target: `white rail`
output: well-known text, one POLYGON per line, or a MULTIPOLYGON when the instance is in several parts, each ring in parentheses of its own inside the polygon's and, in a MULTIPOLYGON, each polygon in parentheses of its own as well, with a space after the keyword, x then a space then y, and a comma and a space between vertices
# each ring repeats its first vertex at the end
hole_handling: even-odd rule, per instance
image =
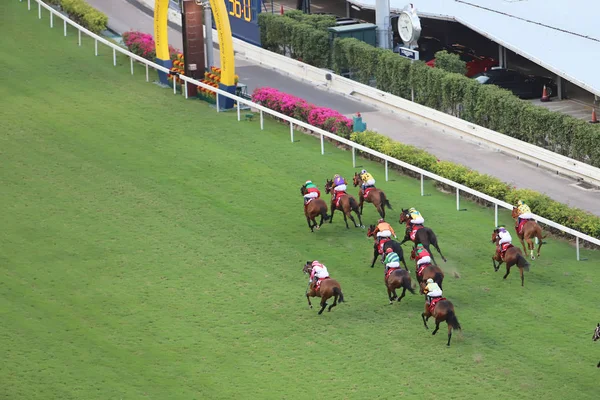
MULTIPOLYGON (((260 111, 260 128, 264 130, 263 123, 264 113, 289 122, 290 126, 290 137, 293 144, 294 140, 294 126, 300 127, 319 135, 321 140, 321 154, 324 154, 323 142, 325 137, 346 145, 352 148, 353 167, 356 167, 356 150, 373 155, 385 161, 385 173, 387 178, 390 163, 420 174, 421 182, 421 195, 424 195, 423 186, 424 177, 443 183, 456 189, 457 210, 460 210, 460 193, 463 192, 482 199, 494 204, 494 226, 498 226, 498 206, 510 210, 514 207, 510 204, 437 175, 351 141, 306 123, 229 93, 213 87, 183 75, 178 75, 183 81, 215 92, 217 101, 217 112, 219 112, 219 96, 225 96, 236 101, 238 122, 241 120, 240 109, 240 104, 244 104, 260 111)), ((121 47, 106 40, 74 22, 40 0, 32 0, 38 3, 38 18, 42 17, 41 9, 43 8, 50 12, 50 27, 54 25, 53 17, 56 16, 63 20, 65 37, 67 33, 66 24, 78 29, 79 41, 81 46, 81 32, 95 39, 95 55, 98 55, 97 43, 101 43, 113 49, 113 65, 116 65, 116 53, 118 52, 130 58, 131 71, 133 75, 133 59, 146 66, 146 81, 149 81, 148 67, 152 67, 155 70, 170 74, 170 70, 153 62, 136 55, 121 47)), ((546 225, 576 237, 576 258, 580 261, 580 239, 596 245, 600 246, 600 240, 549 220, 540 216, 535 215, 535 220, 546 225)), ((187 99, 187 85, 182 85, 184 94, 187 99)), ((173 90, 176 94, 176 79, 173 79, 173 90)), ((27 0, 29 11, 31 8, 31 0, 27 0)))

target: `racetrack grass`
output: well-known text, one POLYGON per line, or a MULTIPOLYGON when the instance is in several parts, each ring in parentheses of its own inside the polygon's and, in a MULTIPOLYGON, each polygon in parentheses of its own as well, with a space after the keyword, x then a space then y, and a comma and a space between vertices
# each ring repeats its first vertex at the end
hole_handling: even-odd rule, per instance
MULTIPOLYGON (((598 252, 581 251, 587 262, 576 262, 572 245, 549 237, 540 259, 534 262, 522 288, 515 269, 505 282, 491 267, 493 211, 463 200, 467 211, 457 212, 454 195, 442 194, 426 183, 426 198, 419 195, 419 181, 391 173, 387 183, 381 165, 360 160, 374 175, 396 209, 389 218, 396 230, 399 207, 417 206, 436 233, 448 259, 444 295, 453 301, 463 329, 446 348, 446 324, 434 338, 421 325, 423 297, 408 295, 401 304, 387 305, 382 268, 369 269, 372 243, 361 229, 346 230, 340 214, 320 231, 310 234, 303 215, 299 186, 309 177, 320 185, 336 172, 351 178, 351 155, 326 144, 326 156, 320 155, 318 139, 298 134, 296 143, 290 143, 288 128, 267 119, 262 132, 258 122, 238 122, 235 113, 220 113, 197 101, 189 101, 143 81, 143 68, 130 77, 128 59, 119 58, 119 67, 112 67, 112 54, 106 49, 94 58, 92 40, 78 47, 76 32, 63 39, 61 27, 50 30, 46 14, 42 21, 22 3, 13 0, 0 4, 0 66, 1 172, 0 333, 0 399, 299 399, 320 397, 357 399, 394 398, 463 399, 596 399, 600 348, 592 346, 591 335, 598 318, 597 286, 600 281, 598 252), (341 283, 347 302, 320 316, 307 308, 304 292, 308 279, 300 272, 304 260, 320 259, 341 283)), ((365 224, 377 219, 373 205, 365 205, 365 224)), ((501 213, 502 223, 513 226, 509 215, 501 213)))

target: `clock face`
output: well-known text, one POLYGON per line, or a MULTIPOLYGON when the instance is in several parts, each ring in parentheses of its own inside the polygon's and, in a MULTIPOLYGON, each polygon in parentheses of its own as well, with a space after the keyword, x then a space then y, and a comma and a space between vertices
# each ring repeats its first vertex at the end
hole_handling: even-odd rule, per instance
POLYGON ((413 38, 414 30, 412 19, 407 13, 402 13, 398 19, 398 31, 401 39, 406 43, 412 42, 413 38))

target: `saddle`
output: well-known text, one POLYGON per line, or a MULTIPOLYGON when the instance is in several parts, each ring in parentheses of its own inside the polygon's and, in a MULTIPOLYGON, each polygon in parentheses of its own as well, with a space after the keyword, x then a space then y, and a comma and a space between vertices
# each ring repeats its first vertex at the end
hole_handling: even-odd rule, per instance
POLYGON ((402 268, 399 267, 397 268, 389 268, 385 275, 385 280, 387 281, 389 277, 393 272, 398 270, 402 268))
POLYGON ((385 244, 391 240, 390 238, 383 238, 379 241, 378 246, 378 252, 381 256, 383 253, 383 248, 385 244))
POLYGON ((429 306, 429 311, 432 315, 434 311, 436 305, 439 301, 446 300, 446 298, 442 297, 438 298, 432 298, 429 306))
POLYGON ((523 233, 523 229, 525 225, 529 220, 525 219, 521 220, 517 227, 517 232, 519 235, 523 233))
POLYGON ((416 269, 416 274, 417 272, 418 277, 422 277, 424 269, 432 264, 428 263, 423 263, 425 264, 418 265, 416 269))
POLYGON ((416 237, 416 233, 425 226, 421 225, 412 225, 410 234, 410 238, 413 242, 414 241, 416 237))
POLYGON ((371 186, 364 189, 363 197, 365 198, 368 197, 369 193, 377 188, 373 187, 375 186, 371 186))
POLYGON ((498 247, 498 250, 500 250, 500 255, 502 260, 504 261, 507 250, 515 246, 509 243, 505 243, 498 247))
POLYGON ((340 201, 343 196, 347 195, 348 194, 344 191, 338 191, 340 192, 335 192, 335 197, 334 199, 336 208, 339 208, 340 204, 340 201))
POLYGON ((321 278, 317 279, 317 281, 314 288, 316 292, 317 291, 320 289, 321 282, 324 280, 331 279, 328 277, 324 277, 326 278, 321 278))

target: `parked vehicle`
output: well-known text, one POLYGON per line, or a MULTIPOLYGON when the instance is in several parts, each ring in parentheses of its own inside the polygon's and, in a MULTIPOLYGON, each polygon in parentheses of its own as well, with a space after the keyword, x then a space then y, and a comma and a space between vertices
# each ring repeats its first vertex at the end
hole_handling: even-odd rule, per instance
MULTIPOLYGON (((488 69, 499 64, 495 59, 490 57, 477 55, 474 50, 465 46, 458 44, 452 44, 440 50, 445 50, 451 53, 459 55, 460 59, 465 62, 467 71, 465 75, 468 77, 472 77, 487 70, 488 69)), ((435 58, 425 63, 431 67, 435 67, 435 58)))
POLYGON ((557 86, 553 79, 546 77, 531 75, 527 75, 515 70, 494 67, 473 77, 476 81, 482 84, 493 84, 505 89, 509 90, 518 97, 523 99, 538 98, 542 97, 543 87, 546 86, 548 97, 554 97, 557 93, 557 86))

